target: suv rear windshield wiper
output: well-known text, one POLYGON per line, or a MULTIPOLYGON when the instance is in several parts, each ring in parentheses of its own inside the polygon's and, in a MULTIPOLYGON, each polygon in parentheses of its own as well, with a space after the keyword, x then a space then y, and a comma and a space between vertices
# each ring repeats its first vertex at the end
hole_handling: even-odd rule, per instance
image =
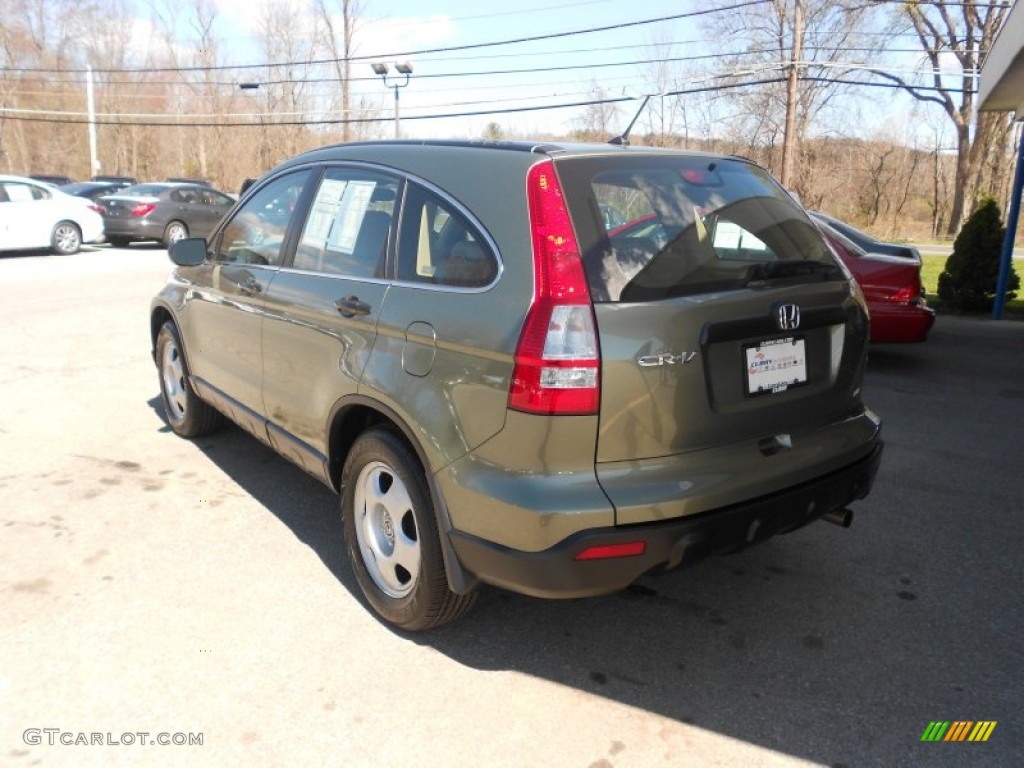
POLYGON ((841 271, 837 265, 817 260, 794 260, 790 261, 776 261, 759 263, 752 266, 748 272, 747 279, 747 286, 775 279, 783 279, 806 275, 810 276, 821 275, 823 280, 827 280, 835 273, 841 271))

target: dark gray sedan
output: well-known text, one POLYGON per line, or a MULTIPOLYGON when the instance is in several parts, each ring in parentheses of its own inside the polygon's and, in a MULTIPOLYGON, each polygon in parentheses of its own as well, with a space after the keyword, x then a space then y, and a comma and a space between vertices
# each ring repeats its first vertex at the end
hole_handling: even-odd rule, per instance
POLYGON ((167 245, 187 237, 204 237, 213 230, 235 201, 226 194, 205 186, 183 183, 145 183, 128 187, 116 194, 104 196, 98 201, 101 206, 108 240, 114 246, 123 247, 134 241, 159 241, 167 245))

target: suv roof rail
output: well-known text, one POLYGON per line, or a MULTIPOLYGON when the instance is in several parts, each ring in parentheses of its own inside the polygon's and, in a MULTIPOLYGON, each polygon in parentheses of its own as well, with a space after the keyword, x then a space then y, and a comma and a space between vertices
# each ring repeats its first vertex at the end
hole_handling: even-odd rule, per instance
POLYGON ((564 151, 563 147, 559 144, 520 140, 458 139, 386 139, 339 143, 311 149, 301 154, 306 155, 328 149, 368 146, 444 146, 468 148, 497 149, 548 154, 564 151))

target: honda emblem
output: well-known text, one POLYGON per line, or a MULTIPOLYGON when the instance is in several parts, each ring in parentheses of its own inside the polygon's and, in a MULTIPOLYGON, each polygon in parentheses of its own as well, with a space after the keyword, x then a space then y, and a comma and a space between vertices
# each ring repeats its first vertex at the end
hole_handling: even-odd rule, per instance
POLYGON ((780 330, 794 330, 798 328, 800 324, 800 310, 798 305, 792 304, 783 304, 777 307, 776 321, 780 330))

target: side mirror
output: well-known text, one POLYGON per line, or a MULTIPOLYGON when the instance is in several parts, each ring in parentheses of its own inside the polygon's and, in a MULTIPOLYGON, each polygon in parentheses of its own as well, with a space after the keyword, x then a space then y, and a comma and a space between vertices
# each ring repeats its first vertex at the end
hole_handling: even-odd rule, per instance
POLYGON ((183 267, 192 267, 202 265, 207 260, 207 244, 205 238, 186 238, 172 243, 168 249, 169 258, 175 265, 183 267))

